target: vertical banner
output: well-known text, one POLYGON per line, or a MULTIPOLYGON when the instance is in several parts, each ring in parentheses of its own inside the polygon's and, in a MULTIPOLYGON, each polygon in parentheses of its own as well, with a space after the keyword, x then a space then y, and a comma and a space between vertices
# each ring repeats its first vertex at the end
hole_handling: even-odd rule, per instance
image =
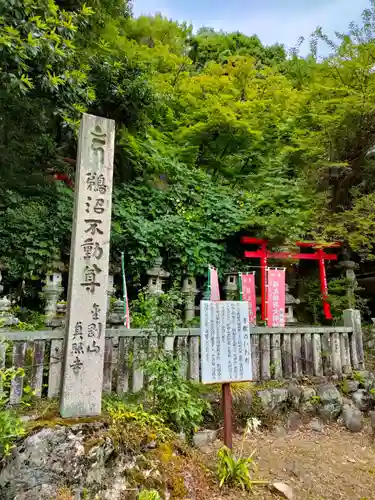
POLYGON ((247 301, 249 305, 249 325, 256 325, 256 304, 255 281, 255 273, 248 273, 244 274, 240 273, 241 298, 243 301, 247 301))
POLYGON ((268 268, 267 272, 268 282, 268 290, 267 297, 268 295, 267 310, 267 325, 270 327, 285 327, 285 269, 272 269, 268 268))
POLYGON ((217 270, 214 268, 210 267, 209 270, 209 276, 210 296, 210 300, 213 301, 220 301, 220 296, 219 283, 217 270))

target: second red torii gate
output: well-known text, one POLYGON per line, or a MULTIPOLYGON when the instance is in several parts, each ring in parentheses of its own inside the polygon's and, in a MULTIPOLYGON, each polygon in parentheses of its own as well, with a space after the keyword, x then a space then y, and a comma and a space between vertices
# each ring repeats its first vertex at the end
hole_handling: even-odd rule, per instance
POLYGON ((261 247, 256 251, 245 251, 245 258, 259 258, 261 262, 261 306, 262 320, 266 320, 267 284, 267 276, 266 269, 268 266, 268 259, 317 260, 319 263, 320 281, 324 315, 326 319, 332 319, 332 316, 328 299, 328 290, 325 266, 325 261, 338 261, 337 254, 328 254, 324 252, 324 248, 337 248, 341 246, 339 242, 325 245, 321 245, 315 242, 297 242, 296 245, 301 248, 310 248, 314 249, 314 253, 273 252, 271 252, 267 249, 268 241, 263 239, 248 237, 241 237, 241 243, 246 244, 257 245, 261 247))

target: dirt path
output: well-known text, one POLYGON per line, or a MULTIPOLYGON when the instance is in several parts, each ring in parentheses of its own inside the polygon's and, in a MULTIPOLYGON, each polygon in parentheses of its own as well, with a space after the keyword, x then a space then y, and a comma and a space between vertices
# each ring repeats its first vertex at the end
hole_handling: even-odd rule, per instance
MULTIPOLYGON (((254 448, 257 450, 256 457, 259 469, 258 475, 259 479, 266 479, 273 482, 278 481, 284 482, 292 488, 295 500, 375 500, 375 447, 372 442, 368 428, 359 434, 352 434, 338 426, 330 426, 324 428, 322 432, 316 432, 307 428, 303 428, 293 433, 281 436, 276 433, 259 433, 246 438, 245 449, 249 455, 254 448)), ((238 500, 242 498, 251 498, 248 493, 243 495, 238 492, 228 491, 219 496, 216 500, 238 500)), ((268 500, 277 498, 267 489, 257 489, 254 496, 258 499, 268 500)), ((216 452, 221 444, 218 440, 212 447, 205 450, 211 463, 215 458, 216 452)), ((239 437, 235 441, 235 449, 239 447, 239 437)))

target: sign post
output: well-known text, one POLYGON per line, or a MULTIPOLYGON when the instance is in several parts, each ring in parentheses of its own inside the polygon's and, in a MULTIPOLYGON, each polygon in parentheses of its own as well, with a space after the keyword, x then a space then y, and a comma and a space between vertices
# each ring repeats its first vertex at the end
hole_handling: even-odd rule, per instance
POLYGON ((252 370, 250 341, 249 310, 247 302, 239 301, 201 301, 201 368, 203 384, 222 384, 222 390, 224 417, 224 443, 228 448, 232 448, 232 411, 231 382, 243 382, 252 380, 252 370))

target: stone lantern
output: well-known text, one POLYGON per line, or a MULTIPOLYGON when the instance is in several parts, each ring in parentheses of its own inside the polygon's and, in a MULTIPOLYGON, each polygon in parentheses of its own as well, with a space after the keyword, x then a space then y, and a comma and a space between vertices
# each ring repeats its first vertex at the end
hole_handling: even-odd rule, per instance
POLYGON ((53 325, 52 324, 57 312, 57 304, 60 296, 64 290, 62 284, 62 276, 61 272, 55 272, 47 275, 46 284, 43 289, 46 299, 45 310, 46 322, 47 326, 53 325))
POLYGON ((232 273, 234 274, 228 274, 226 277, 226 281, 224 287, 224 292, 225 290, 227 300, 234 300, 236 297, 238 289, 238 274, 232 273))
POLYGON ((348 303, 348 309, 355 309, 355 290, 357 286, 357 282, 355 272, 357 266, 355 262, 350 260, 345 260, 340 262, 340 265, 345 272, 345 277, 347 281, 348 285, 347 293, 348 303))
POLYGON ((162 258, 158 257, 155 261, 154 265, 151 269, 147 271, 147 275, 149 276, 148 281, 148 291, 150 295, 159 295, 164 293, 162 287, 166 282, 170 275, 170 273, 162 269, 162 258))
POLYGON ((196 287, 196 280, 194 276, 185 278, 183 283, 182 292, 185 298, 185 321, 187 322, 192 321, 195 317, 195 298, 198 291, 196 287))
POLYGON ((297 322, 297 320, 294 316, 293 304, 297 304, 301 303, 299 299, 295 299, 289 292, 289 286, 287 283, 285 286, 285 301, 286 311, 285 318, 286 324, 292 324, 297 322))

